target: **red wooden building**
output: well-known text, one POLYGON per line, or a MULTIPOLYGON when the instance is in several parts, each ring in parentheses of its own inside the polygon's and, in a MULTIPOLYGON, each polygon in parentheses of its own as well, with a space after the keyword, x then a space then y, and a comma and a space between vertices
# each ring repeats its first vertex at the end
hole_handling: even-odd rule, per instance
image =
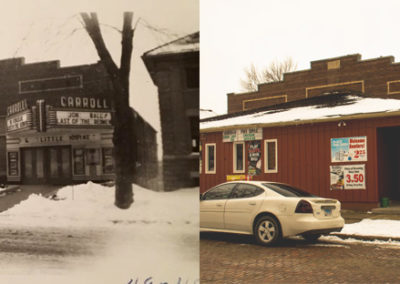
POLYGON ((200 163, 200 187, 201 193, 217 184, 230 180, 248 178, 255 180, 263 180, 283 182, 306 190, 317 195, 340 199, 344 208, 370 208, 377 207, 382 197, 388 197, 393 200, 400 200, 400 112, 400 100, 372 97, 352 91, 344 91, 287 103, 201 120, 200 127, 201 158, 200 163))

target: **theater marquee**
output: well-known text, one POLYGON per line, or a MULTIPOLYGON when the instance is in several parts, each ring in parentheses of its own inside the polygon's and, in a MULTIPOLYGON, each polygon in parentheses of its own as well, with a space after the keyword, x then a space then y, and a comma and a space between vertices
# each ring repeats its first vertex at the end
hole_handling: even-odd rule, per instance
POLYGON ((106 126, 111 125, 111 112, 90 112, 78 111, 80 112, 74 111, 56 111, 56 117, 57 125, 76 126, 106 126))

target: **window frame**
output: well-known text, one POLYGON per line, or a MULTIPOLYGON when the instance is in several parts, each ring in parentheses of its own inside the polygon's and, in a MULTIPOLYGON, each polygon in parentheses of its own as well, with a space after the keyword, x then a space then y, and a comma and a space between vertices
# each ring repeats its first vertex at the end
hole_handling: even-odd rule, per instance
POLYGON ((267 173, 278 173, 278 140, 276 139, 267 139, 265 140, 264 141, 264 172, 267 173), (269 169, 268 164, 269 159, 268 152, 268 146, 267 148, 268 143, 275 143, 275 168, 273 169, 269 169))
POLYGON ((245 142, 234 142, 233 145, 233 173, 245 173, 245 142), (237 145, 242 145, 242 170, 238 170, 236 166, 237 166, 237 145))
POLYGON ((205 146, 205 173, 208 174, 216 174, 216 165, 217 167, 216 158, 216 143, 206 143, 205 146), (214 165, 213 170, 210 170, 209 167, 209 148, 212 147, 214 148, 213 152, 214 156, 214 165))

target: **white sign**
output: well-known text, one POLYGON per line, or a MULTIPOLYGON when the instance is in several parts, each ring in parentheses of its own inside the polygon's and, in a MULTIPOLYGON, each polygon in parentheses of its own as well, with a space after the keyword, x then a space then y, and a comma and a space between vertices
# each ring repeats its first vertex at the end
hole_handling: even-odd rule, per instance
POLYGON ((223 142, 231 142, 244 141, 248 141, 261 140, 262 138, 262 128, 248 128, 246 129, 239 129, 229 130, 223 131, 223 142))
POLYGON ((347 190, 356 189, 366 189, 365 178, 365 165, 348 165, 344 166, 330 166, 331 190, 339 190, 343 189, 347 190))
POLYGON ((65 144, 73 144, 76 142, 87 142, 92 141, 92 142, 101 140, 101 137, 99 133, 94 133, 90 134, 82 134, 60 135, 47 135, 28 137, 20 138, 20 143, 23 145, 34 145, 41 144, 39 145, 46 144, 44 145, 65 144))
POLYGON ((367 139, 366 135, 361 137, 334 138, 331 139, 331 162, 348 162, 363 161, 367 161, 367 139))
POLYGON ((22 113, 24 114, 15 115, 11 117, 7 118, 7 131, 12 131, 21 129, 29 126, 30 120, 30 116, 28 116, 28 113, 22 113))
POLYGON ((57 125, 67 125, 72 126, 70 125, 83 126, 100 126, 111 125, 111 112, 87 112, 65 111, 56 111, 56 117, 57 125))

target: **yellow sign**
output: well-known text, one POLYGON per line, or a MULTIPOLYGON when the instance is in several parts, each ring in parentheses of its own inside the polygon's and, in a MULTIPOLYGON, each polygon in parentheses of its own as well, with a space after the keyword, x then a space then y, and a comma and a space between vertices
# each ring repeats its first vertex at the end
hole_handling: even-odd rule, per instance
POLYGON ((226 178, 227 181, 233 181, 242 180, 246 180, 247 178, 247 176, 245 175, 227 175, 226 178))

